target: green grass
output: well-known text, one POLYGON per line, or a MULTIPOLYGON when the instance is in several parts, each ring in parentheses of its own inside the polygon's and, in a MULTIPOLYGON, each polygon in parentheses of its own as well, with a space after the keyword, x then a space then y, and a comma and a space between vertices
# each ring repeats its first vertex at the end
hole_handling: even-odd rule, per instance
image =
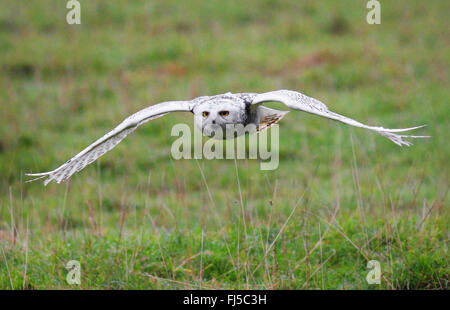
POLYGON ((0 289, 156 289, 161 288, 306 289, 448 289, 449 165, 449 44, 448 1, 382 1, 381 25, 367 25, 365 1, 245 1, 136 1, 81 1, 82 25, 66 25, 65 1, 35 1, 0 2, 0 289), (411 148, 401 148, 376 134, 298 112, 289 113, 280 124, 280 165, 276 171, 260 171, 258 160, 174 160, 170 158, 171 126, 182 121, 192 125, 189 114, 172 114, 145 125, 97 162, 72 177, 70 183, 44 187, 41 182, 25 183, 23 173, 53 170, 136 110, 159 102, 227 92, 263 92, 282 88, 301 91, 326 103, 332 110, 369 124, 391 128, 429 124, 419 132, 434 136, 429 140, 417 140, 411 148), (65 264, 72 259, 81 261, 81 286, 67 285, 65 264), (381 285, 369 285, 366 281, 368 260, 379 260, 382 273, 381 285))

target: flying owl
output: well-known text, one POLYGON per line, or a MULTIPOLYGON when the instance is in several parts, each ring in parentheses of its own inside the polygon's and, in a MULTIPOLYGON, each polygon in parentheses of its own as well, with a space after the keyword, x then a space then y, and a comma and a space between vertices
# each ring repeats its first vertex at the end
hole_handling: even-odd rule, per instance
POLYGON ((60 182, 68 180, 72 175, 91 163, 113 148, 138 127, 147 122, 165 115, 170 112, 191 112, 194 116, 194 122, 204 135, 213 136, 213 130, 206 130, 214 127, 226 130, 228 125, 254 125, 257 131, 265 130, 282 119, 288 111, 281 111, 265 107, 261 104, 266 102, 275 101, 283 103, 290 109, 302 111, 317 115, 357 127, 364 128, 375 132, 389 139, 399 146, 412 144, 403 138, 426 138, 430 136, 417 136, 397 134, 403 132, 423 127, 426 125, 402 129, 388 129, 381 127, 369 126, 347 117, 331 111, 320 101, 295 91, 287 90, 279 90, 259 94, 255 93, 229 93, 211 96, 203 96, 187 101, 167 101, 145 108, 130 116, 112 130, 100 138, 62 165, 54 170, 42 173, 31 173, 25 175, 38 177, 27 182, 34 181, 46 177, 45 185, 52 181, 60 182))

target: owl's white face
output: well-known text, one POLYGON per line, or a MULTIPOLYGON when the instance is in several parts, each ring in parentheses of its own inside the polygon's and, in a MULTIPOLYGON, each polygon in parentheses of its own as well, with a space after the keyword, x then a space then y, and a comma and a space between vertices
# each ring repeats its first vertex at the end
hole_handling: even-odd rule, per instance
POLYGON ((196 127, 201 130, 204 135, 221 139, 225 138, 227 126, 229 124, 244 124, 246 120, 245 107, 245 103, 242 101, 238 101, 227 98, 222 99, 218 98, 215 100, 207 101, 201 104, 197 105, 193 112, 196 127), (221 135, 216 134, 217 130, 221 130, 221 135))

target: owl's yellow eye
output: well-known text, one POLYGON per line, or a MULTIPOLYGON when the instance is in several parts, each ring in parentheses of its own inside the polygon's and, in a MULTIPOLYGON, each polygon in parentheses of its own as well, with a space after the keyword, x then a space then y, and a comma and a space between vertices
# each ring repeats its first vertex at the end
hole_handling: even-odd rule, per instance
POLYGON ((206 118, 207 116, 208 118, 209 112, 205 111, 203 113, 202 111, 202 116, 206 118))
POLYGON ((220 111, 219 114, 220 116, 225 117, 229 115, 229 111, 220 111))

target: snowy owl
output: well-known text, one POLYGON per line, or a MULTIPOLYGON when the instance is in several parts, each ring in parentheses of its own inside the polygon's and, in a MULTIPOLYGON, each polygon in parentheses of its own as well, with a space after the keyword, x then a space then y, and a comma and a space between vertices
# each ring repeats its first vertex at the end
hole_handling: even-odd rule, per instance
POLYGON ((279 111, 262 106, 263 103, 273 101, 281 102, 291 109, 307 112, 354 126, 371 130, 389 139, 399 146, 412 144, 403 138, 425 138, 429 136, 417 136, 403 135, 398 133, 423 127, 426 125, 402 129, 388 129, 381 127, 369 126, 352 119, 331 111, 320 101, 295 91, 287 90, 279 90, 259 94, 255 93, 229 93, 211 96, 204 96, 186 101, 167 101, 145 108, 130 116, 112 130, 86 148, 62 165, 54 170, 42 173, 26 174, 37 178, 28 181, 33 181, 47 177, 43 184, 47 185, 51 181, 59 182, 68 180, 72 175, 91 163, 113 148, 140 125, 171 112, 193 112, 195 125, 207 136, 212 132, 205 129, 215 126, 226 130, 226 125, 254 125, 257 131, 265 130, 282 119, 288 111, 279 111))

